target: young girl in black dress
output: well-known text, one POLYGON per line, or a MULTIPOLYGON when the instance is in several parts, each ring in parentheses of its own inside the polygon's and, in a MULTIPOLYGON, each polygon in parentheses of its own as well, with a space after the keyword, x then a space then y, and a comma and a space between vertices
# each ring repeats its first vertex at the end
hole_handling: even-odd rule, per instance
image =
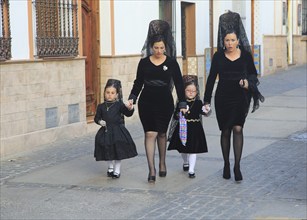
POLYGON ((188 108, 184 116, 186 121, 187 128, 186 143, 182 142, 179 133, 180 125, 178 121, 179 117, 179 109, 178 106, 174 114, 173 118, 172 125, 175 125, 173 122, 176 121, 176 125, 174 132, 170 131, 169 137, 170 141, 168 148, 168 150, 177 150, 181 155, 183 159, 183 170, 188 172, 190 178, 195 178, 195 172, 194 170, 196 162, 196 155, 200 153, 204 153, 208 152, 206 140, 204 130, 202 124, 202 115, 208 116, 206 115, 210 112, 204 112, 202 109, 203 104, 199 97, 198 85, 197 80, 197 76, 185 75, 183 78, 185 85, 185 94, 188 108))
POLYGON ((121 160, 137 156, 136 146, 131 136, 127 130, 124 125, 124 116, 131 117, 134 111, 133 105, 124 104, 122 101, 121 84, 119 80, 113 79, 109 79, 105 87, 104 92, 104 103, 98 105, 96 113, 94 120, 97 124, 102 126, 98 131, 95 138, 95 149, 94 156, 96 159, 96 161, 108 161, 108 167, 107 176, 114 178, 120 178, 120 172, 121 160))

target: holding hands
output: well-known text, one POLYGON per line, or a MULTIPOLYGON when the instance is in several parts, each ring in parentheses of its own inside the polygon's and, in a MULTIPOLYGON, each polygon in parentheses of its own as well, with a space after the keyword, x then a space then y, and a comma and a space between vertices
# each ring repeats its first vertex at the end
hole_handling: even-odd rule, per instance
POLYGON ((131 99, 129 100, 124 103, 127 108, 127 109, 131 111, 134 107, 133 104, 133 100, 131 99))
POLYGON ((206 104, 202 107, 202 111, 207 115, 210 113, 211 109, 210 104, 206 104))

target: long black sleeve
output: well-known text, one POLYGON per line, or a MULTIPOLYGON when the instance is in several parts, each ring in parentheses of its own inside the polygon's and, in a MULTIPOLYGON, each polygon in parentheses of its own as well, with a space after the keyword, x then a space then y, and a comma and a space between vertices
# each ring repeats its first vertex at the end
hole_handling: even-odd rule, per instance
POLYGON ((178 64, 175 60, 174 63, 174 70, 172 74, 172 76, 174 83, 176 91, 177 96, 179 101, 179 108, 186 108, 186 102, 185 98, 184 85, 182 76, 179 65, 178 64))
POLYGON ((121 102, 121 106, 120 110, 122 114, 123 114, 127 117, 131 117, 132 116, 134 112, 134 108, 131 110, 128 109, 123 102, 121 102))
POLYGON ((135 104, 138 96, 142 89, 144 84, 144 74, 143 69, 144 61, 142 58, 139 62, 137 69, 136 79, 134 80, 134 84, 132 89, 131 91, 128 99, 133 99, 133 103, 135 104))
POLYGON ((95 123, 99 125, 99 121, 103 119, 103 117, 102 104, 100 104, 97 106, 96 113, 94 119, 95 123))
POLYGON ((218 62, 219 56, 218 52, 216 52, 213 57, 212 60, 209 75, 207 80, 206 87, 204 95, 204 104, 209 103, 211 103, 212 93, 217 76, 218 72, 218 62))

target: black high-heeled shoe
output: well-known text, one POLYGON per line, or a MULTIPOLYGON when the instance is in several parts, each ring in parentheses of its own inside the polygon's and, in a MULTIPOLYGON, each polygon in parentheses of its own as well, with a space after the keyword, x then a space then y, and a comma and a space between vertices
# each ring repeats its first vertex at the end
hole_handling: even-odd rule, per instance
POLYGON ((156 180, 156 176, 150 176, 150 172, 148 175, 148 182, 150 183, 154 183, 156 180))
POLYGON ((235 181, 242 181, 243 179, 242 174, 239 167, 234 167, 235 181))
POLYGON ((166 177, 167 173, 167 171, 159 171, 159 176, 162 177, 166 177))
POLYGON ((230 169, 230 165, 229 164, 227 165, 228 164, 224 165, 223 174, 223 178, 226 179, 230 179, 231 178, 230 169))

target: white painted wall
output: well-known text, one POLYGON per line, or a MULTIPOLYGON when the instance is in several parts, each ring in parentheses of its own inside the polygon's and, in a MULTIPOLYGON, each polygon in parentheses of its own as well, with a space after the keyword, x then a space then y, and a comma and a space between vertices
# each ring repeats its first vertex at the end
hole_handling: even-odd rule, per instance
POLYGON ((10 23, 11 29, 12 45, 11 49, 12 55, 12 60, 25 59, 29 59, 29 47, 28 16, 28 12, 27 1, 14 0, 10 0, 10 23))
POLYGON ((276 1, 274 4, 274 34, 279 35, 281 35, 283 32, 283 27, 282 20, 283 16, 282 12, 283 14, 282 7, 282 1, 276 1))
POLYGON ((218 46, 217 45, 217 39, 218 29, 219 19, 220 15, 224 14, 226 11, 231 10, 232 10, 232 1, 226 0, 219 0, 217 1, 213 1, 213 5, 214 10, 213 15, 214 19, 213 17, 213 39, 214 47, 218 46))
POLYGON ((274 0, 268 0, 264 1, 259 1, 260 7, 260 11, 261 15, 257 18, 260 19, 261 29, 261 36, 264 35, 273 35, 274 33, 274 0))
POLYGON ((103 55, 110 55, 112 54, 111 35, 111 22, 110 5, 110 1, 100 1, 99 4, 100 2, 99 8, 100 6, 100 54, 103 55))
POLYGON ((140 54, 146 38, 148 30, 148 26, 151 20, 159 19, 159 1, 114 1, 114 17, 115 37, 115 47, 116 55, 123 55, 140 54))
POLYGON ((210 46, 209 18, 209 1, 195 1, 196 3, 196 54, 199 55, 203 55, 204 53, 205 48, 209 48, 210 46))
POLYGON ((181 3, 180 1, 176 1, 175 9, 176 11, 176 17, 175 22, 176 30, 175 39, 177 52, 177 56, 182 56, 182 52, 181 37, 181 3))

